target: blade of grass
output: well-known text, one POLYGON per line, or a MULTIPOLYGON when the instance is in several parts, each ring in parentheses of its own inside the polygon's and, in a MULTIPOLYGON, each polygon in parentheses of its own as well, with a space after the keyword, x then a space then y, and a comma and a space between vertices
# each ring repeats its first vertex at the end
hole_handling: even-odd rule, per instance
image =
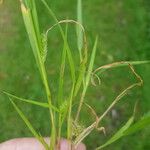
POLYGON ((150 112, 147 113, 147 114, 142 117, 142 119, 137 122, 125 131, 124 132, 124 136, 132 134, 139 131, 140 130, 148 126, 150 126, 150 112))
POLYGON ((96 150, 99 150, 113 143, 118 140, 123 136, 123 132, 129 128, 133 122, 134 118, 133 115, 126 123, 123 127, 116 132, 115 135, 112 136, 106 143, 101 146, 96 148, 96 150))
MULTIPOLYGON (((77 25, 76 31, 77 29, 77 44, 80 56, 80 60, 82 60, 82 52, 81 52, 83 45, 83 34, 81 28, 80 29, 77 25)), ((81 25, 82 23, 82 0, 78 0, 77 3, 77 20, 81 25)))
POLYGON ((87 73, 85 80, 85 88, 87 89, 90 79, 91 74, 93 69, 95 59, 97 47, 98 41, 98 37, 96 37, 96 38, 92 52, 89 65, 87 73))
POLYGON ((62 53, 62 59, 60 69, 59 82, 58 97, 58 103, 61 104, 62 103, 63 95, 63 91, 64 77, 65 68, 66 58, 66 48, 64 45, 62 53))
POLYGON ((104 144, 101 146, 95 149, 97 150, 101 149, 109 145, 123 137, 134 133, 150 125, 150 113, 146 113, 148 114, 144 115, 144 117, 142 117, 142 119, 137 122, 136 123, 132 125, 133 121, 133 116, 129 119, 127 123, 116 133, 113 137, 104 144))
POLYGON ((68 112, 67 125, 67 138, 69 141, 73 139, 71 139, 72 137, 72 123, 71 119, 72 109, 72 105, 74 92, 75 84, 73 83, 71 91, 69 98, 69 105, 68 112))
POLYGON ((86 70, 86 60, 87 62, 86 57, 81 64, 79 68, 80 72, 79 70, 79 74, 76 82, 74 94, 75 97, 78 93, 83 82, 83 87, 84 85, 84 78, 86 70))
MULTIPOLYGON (((56 133, 55 125, 54 116, 53 112, 51 108, 52 101, 51 100, 51 92, 48 83, 47 76, 44 63, 43 63, 41 55, 42 47, 42 43, 38 40, 42 38, 41 37, 38 33, 39 31, 37 24, 38 21, 37 14, 36 10, 35 1, 32 1, 32 3, 34 3, 32 7, 35 7, 35 8, 30 9, 25 7, 23 3, 21 3, 21 7, 22 13, 23 16, 26 29, 29 36, 29 38, 31 45, 36 61, 37 64, 39 69, 40 73, 45 89, 49 106, 49 109, 51 121, 52 126, 51 137, 51 141, 50 150, 54 149, 55 145, 55 141, 56 133)), ((26 1, 27 3, 29 2, 27 1, 26 1)), ((29 4, 31 2, 30 0, 29 4)))
POLYGON ((89 65, 86 77, 85 78, 85 85, 83 89, 83 90, 79 104, 79 105, 75 119, 75 122, 77 122, 79 117, 80 112, 82 107, 85 95, 89 84, 90 78, 93 68, 95 57, 97 48, 98 38, 97 36, 96 38, 92 52, 89 65))
MULTIPOLYGON (((7 92, 3 91, 3 93, 10 97, 11 97, 20 101, 21 101, 35 105, 40 106, 45 108, 49 108, 49 104, 47 103, 39 102, 34 100, 21 98, 7 92)), ((55 111, 59 112, 59 109, 52 105, 51 104, 51 109, 55 110, 55 111)))
POLYGON ((40 49, 40 53, 41 53, 42 47, 41 39, 39 25, 37 13, 35 0, 32 0, 31 2, 33 7, 32 8, 32 12, 31 10, 33 22, 34 23, 35 31, 38 43, 40 49))
MULTIPOLYGON (((61 137, 62 121, 62 115, 65 115, 63 114, 62 113, 62 109, 65 108, 61 106, 67 106, 63 104, 65 103, 61 101, 63 100, 63 94, 64 90, 63 92, 64 88, 63 90, 64 80, 65 67, 66 61, 66 49, 64 45, 63 48, 61 62, 60 71, 59 80, 58 95, 58 104, 60 111, 58 118, 58 141, 60 141, 61 137)), ((67 40, 68 26, 68 25, 66 25, 66 29, 65 34, 67 40)))
MULTIPOLYGON (((35 58, 38 65, 39 65, 37 53, 36 51, 38 51, 38 46, 36 38, 35 39, 36 35, 34 29, 34 27, 31 14, 30 10, 27 6, 27 9, 23 3, 21 3, 21 8, 24 21, 26 29, 27 29, 27 31, 31 45, 35 58)), ((26 1, 25 1, 26 3, 28 2, 26 1)))
MULTIPOLYGON (((81 62, 80 69, 80 73, 76 84, 75 91, 75 96, 76 96, 80 88, 82 81, 83 83, 83 87, 84 85, 84 75, 86 70, 87 54, 87 50, 86 46, 84 47, 82 46, 84 45, 83 41, 84 37, 82 30, 78 25, 76 29, 77 31, 77 44, 79 52, 81 62), (84 49, 85 53, 84 59, 82 57, 82 51, 81 53, 82 48, 86 49, 85 50, 84 49), (83 60, 82 62, 82 58, 83 60)), ((82 26, 83 21, 82 16, 82 0, 78 0, 77 3, 77 20, 82 26)), ((86 43, 86 38, 85 40, 85 45, 86 43)))
POLYGON ((44 147, 46 150, 49 150, 49 146, 48 145, 44 140, 36 131, 33 127, 32 125, 27 118, 19 108, 13 101, 9 96, 9 99, 15 109, 19 115, 25 123, 28 128, 30 131, 37 139, 44 147))

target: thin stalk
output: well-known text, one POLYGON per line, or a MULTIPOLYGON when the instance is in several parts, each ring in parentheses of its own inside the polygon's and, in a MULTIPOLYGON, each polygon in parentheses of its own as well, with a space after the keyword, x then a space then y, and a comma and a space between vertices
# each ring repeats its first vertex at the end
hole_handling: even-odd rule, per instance
MULTIPOLYGON (((52 103, 51 98, 51 94, 48 83, 46 73, 45 71, 44 74, 43 75, 45 88, 46 92, 47 98, 49 105, 49 109, 51 120, 52 126, 51 137, 50 146, 50 150, 53 150, 55 146, 56 134, 55 124, 54 120, 55 122, 54 114, 51 108, 52 103)), ((45 70, 45 68, 43 65, 44 72, 45 70)))
POLYGON ((86 74, 83 86, 83 90, 81 96, 81 97, 78 108, 77 113, 75 118, 75 122, 77 122, 78 121, 81 110, 84 100, 85 95, 88 87, 92 72, 95 58, 97 46, 98 41, 98 37, 96 37, 96 38, 92 52, 90 61, 87 74, 86 74))
POLYGON ((72 108, 73 96, 75 85, 76 84, 73 84, 70 96, 69 103, 68 115, 67 124, 67 139, 70 140, 71 140, 72 134, 72 117, 71 119, 72 108))
MULTIPOLYGON (((59 83, 58 98, 58 103, 59 107, 62 105, 63 93, 64 76, 65 71, 66 59, 66 49, 65 44, 63 48, 62 57, 60 71, 59 83)), ((60 141, 61 137, 62 122, 62 114, 61 112, 57 115, 59 115, 58 118, 58 142, 60 141)), ((67 40, 68 25, 67 23, 65 33, 66 38, 67 40)))
POLYGON ((86 90, 88 89, 84 88, 82 94, 81 93, 81 98, 79 104, 77 112, 75 119, 75 123, 77 123, 79 118, 80 113, 84 100, 86 92, 86 90))

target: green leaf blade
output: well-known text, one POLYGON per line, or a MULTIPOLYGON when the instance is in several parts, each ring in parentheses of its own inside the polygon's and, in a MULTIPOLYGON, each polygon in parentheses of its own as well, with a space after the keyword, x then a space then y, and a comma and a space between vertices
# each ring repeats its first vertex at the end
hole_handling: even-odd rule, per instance
POLYGON ((134 118, 133 115, 121 129, 120 128, 118 132, 117 130, 117 133, 109 139, 106 143, 101 146, 95 149, 98 150, 99 150, 113 143, 118 140, 123 136, 123 132, 128 129, 133 122, 134 118))
POLYGON ((40 141, 45 148, 47 150, 49 149, 49 147, 42 137, 39 135, 33 127, 32 125, 27 118, 19 108, 13 101, 10 97, 9 99, 10 101, 17 112, 26 125, 30 131, 34 136, 38 141, 39 139, 39 143, 40 141))
MULTIPOLYGON (((82 30, 78 25, 76 29, 77 31, 77 44, 80 56, 80 59, 82 59, 82 54, 81 53, 83 52, 81 52, 83 45, 83 35, 82 30)), ((77 20, 81 25, 83 21, 82 20, 82 0, 78 0, 77 5, 77 20)))
POLYGON ((85 81, 85 85, 86 89, 89 83, 90 79, 93 69, 95 59, 97 47, 98 41, 98 37, 96 37, 96 38, 92 52, 89 65, 86 77, 85 81))
MULTIPOLYGON (((16 96, 7 92, 2 91, 4 92, 3 93, 10 97, 18 100, 24 102, 35 105, 46 108, 49 108, 49 104, 47 103, 39 102, 34 100, 26 99, 19 97, 16 96)), ((51 105, 51 109, 55 110, 55 111, 59 112, 59 111, 55 106, 51 105)))
POLYGON ((124 132, 124 136, 132 134, 139 131, 140 130, 146 127, 150 126, 150 112, 148 113, 146 114, 148 115, 146 115, 140 120, 125 131, 124 132))

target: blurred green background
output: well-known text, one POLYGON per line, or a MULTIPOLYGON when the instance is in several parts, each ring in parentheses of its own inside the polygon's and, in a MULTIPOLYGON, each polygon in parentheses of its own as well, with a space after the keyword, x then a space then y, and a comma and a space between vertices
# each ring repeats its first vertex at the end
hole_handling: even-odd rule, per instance
MULTIPOLYGON (((94 69, 107 63, 111 63, 115 61, 128 60, 150 60, 150 1, 148 0, 93 0, 83 0, 83 21, 87 32, 89 44, 89 54, 91 51, 91 46, 96 35, 100 36, 98 47, 94 69)), ((0 7, 0 90, 5 90, 21 97, 41 100, 44 95, 43 88, 34 59, 24 26, 20 10, 19 1, 17 0, 6 0, 0 7)), ((104 120, 101 125, 106 127, 107 137, 100 133, 95 132, 83 141, 87 144, 88 150, 91 150, 104 142, 128 120, 132 113, 135 102, 139 100, 138 112, 135 119, 139 119, 144 113, 149 111, 150 107, 149 93, 150 89, 150 67, 147 63, 146 65, 140 65, 135 67, 137 71, 142 77, 144 81, 144 86, 133 90, 120 102, 104 120)), ((93 87, 91 84, 85 99, 97 112, 100 115, 117 95, 122 90, 134 82, 135 80, 127 67, 125 68, 113 69, 104 74, 101 78, 102 82, 101 86, 93 87)), ((6 96, 0 94, 0 142, 13 138, 27 136, 32 136, 22 121, 17 114, 6 96)), ((47 66, 47 71, 49 78, 51 88, 54 94, 57 92, 58 75, 60 59, 62 44, 61 38, 57 29, 52 31, 49 37, 49 48, 47 66)), ((138 133, 123 139, 106 148, 106 150, 150 150, 150 129, 146 128, 138 133)), ((46 110, 37 107, 22 103, 17 103, 28 116, 36 129, 40 131, 42 135, 46 136, 49 135, 49 127, 48 114, 46 110)), ((59 19, 76 19, 76 0, 54 0, 49 2, 50 5, 59 19)), ((38 9, 41 25, 41 31, 45 31, 48 27, 54 23, 52 19, 48 17, 47 12, 39 0, 38 1, 38 9)), ((69 37, 71 46, 76 56, 77 53, 75 34, 75 28, 72 26, 69 37)), ((88 111, 84 111, 82 114, 81 119, 82 124, 85 125, 91 122, 88 111)))

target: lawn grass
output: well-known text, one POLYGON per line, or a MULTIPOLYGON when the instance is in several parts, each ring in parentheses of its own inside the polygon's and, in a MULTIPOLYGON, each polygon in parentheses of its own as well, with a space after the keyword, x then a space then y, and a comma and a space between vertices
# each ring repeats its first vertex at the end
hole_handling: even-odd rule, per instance
MULTIPOLYGON (((98 45, 98 50, 96 58, 95 68, 103 64, 121 60, 142 60, 150 58, 149 48, 150 48, 148 32, 148 22, 150 17, 148 8, 149 2, 140 0, 127 0, 125 1, 111 0, 107 2, 103 0, 100 1, 96 0, 87 0, 83 2, 83 21, 88 33, 89 46, 92 44, 96 34, 98 33, 100 37, 100 41, 98 45)), ((0 24, 0 90, 3 89, 22 97, 29 98, 37 98, 39 99, 44 96, 43 89, 39 76, 35 75, 38 71, 33 58, 30 45, 26 34, 21 15, 18 0, 14 1, 6 1, 3 6, 0 6, 0 20, 4 20, 0 24)), ((104 110, 118 93, 132 82, 134 81, 131 76, 127 68, 124 69, 112 70, 102 76, 102 85, 99 87, 90 86, 86 101, 89 103, 101 114, 104 110)), ((123 99, 121 103, 116 106, 115 109, 118 113, 118 118, 114 119, 110 115, 103 121, 103 125, 106 125, 107 132, 109 137, 124 122, 125 122, 132 112, 133 106, 136 100, 140 100, 139 115, 149 110, 150 106, 149 97, 150 81, 149 77, 150 73, 149 65, 141 65, 136 68, 143 78, 145 82, 143 89, 138 88, 129 94, 129 96, 123 99)), ((31 136, 30 132, 26 129, 24 124, 20 119, 12 107, 8 100, 4 95, 0 95, 0 142, 11 138, 25 136, 31 136)), ((56 93, 57 89, 58 69, 58 63, 60 63, 60 54, 57 49, 61 49, 62 45, 61 38, 59 38, 59 32, 56 30, 51 33, 53 38, 49 38, 49 46, 48 63, 47 61, 48 74, 51 80, 53 93, 56 93)), ((108 150, 112 149, 117 150, 125 149, 146 150, 150 149, 150 142, 147 140, 150 135, 150 131, 146 129, 141 132, 120 141, 107 148, 108 150)), ((45 121, 48 116, 46 110, 42 110, 27 104, 21 104, 19 103, 24 112, 28 115, 34 126, 45 136, 49 134, 49 122, 45 121)), ((51 5, 59 19, 70 18, 76 19, 76 4, 74 0, 64 2, 63 0, 53 1, 52 0, 51 5)), ((102 134, 93 133, 85 142, 90 150, 97 145, 101 144, 107 138, 102 134)), ((39 4, 39 12, 42 29, 48 28, 53 22, 45 16, 46 12, 43 7, 39 4)), ((82 123, 84 124, 89 122, 87 113, 86 109, 82 115, 82 123)), ((75 52, 76 48, 74 43, 71 43, 75 52)), ((70 38, 74 39, 74 34, 70 38)))

